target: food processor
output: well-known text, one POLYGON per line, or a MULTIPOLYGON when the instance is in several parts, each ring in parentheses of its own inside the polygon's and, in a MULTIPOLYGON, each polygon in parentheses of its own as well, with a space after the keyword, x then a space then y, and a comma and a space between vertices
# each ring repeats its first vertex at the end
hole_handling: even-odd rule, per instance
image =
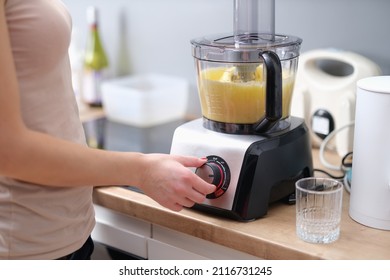
POLYGON ((194 170, 196 174, 217 187, 215 192, 208 195, 204 203, 194 205, 196 209, 244 221, 254 220, 265 215, 271 202, 283 200, 294 202, 295 182, 301 178, 311 176, 313 172, 309 131, 303 119, 290 116, 290 107, 301 42, 299 37, 275 34, 274 28, 275 0, 234 0, 234 15, 233 34, 221 34, 198 38, 191 40, 192 54, 195 60, 199 96, 201 105, 202 117, 179 126, 175 131, 172 142, 171 154, 206 157, 207 161, 204 165, 194 170))

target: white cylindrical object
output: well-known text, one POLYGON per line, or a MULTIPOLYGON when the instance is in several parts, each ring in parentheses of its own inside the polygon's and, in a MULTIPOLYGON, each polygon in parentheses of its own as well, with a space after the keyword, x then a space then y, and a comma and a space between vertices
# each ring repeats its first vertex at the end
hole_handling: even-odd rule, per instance
POLYGON ((379 229, 390 230, 390 131, 389 127, 390 115, 390 76, 376 76, 362 79, 357 82, 357 93, 354 136, 353 156, 352 177, 349 213, 352 219, 364 225, 379 229))

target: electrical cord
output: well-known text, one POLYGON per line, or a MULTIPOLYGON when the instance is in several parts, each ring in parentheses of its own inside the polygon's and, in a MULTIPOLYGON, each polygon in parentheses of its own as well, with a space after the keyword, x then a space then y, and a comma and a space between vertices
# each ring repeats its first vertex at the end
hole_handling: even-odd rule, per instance
POLYGON ((344 171, 345 175, 343 180, 344 186, 347 192, 350 193, 351 189, 351 185, 352 169, 353 152, 349 152, 342 158, 341 167, 342 170, 344 171))
POLYGON ((331 141, 336 134, 345 129, 349 127, 354 126, 354 122, 344 125, 337 129, 332 131, 323 141, 320 146, 319 155, 320 160, 323 165, 330 170, 340 171, 344 174, 341 176, 336 176, 324 170, 318 169, 314 169, 315 172, 320 172, 325 174, 330 177, 341 181, 343 184, 347 192, 350 193, 351 189, 351 185, 352 163, 352 158, 353 152, 349 152, 343 156, 341 163, 339 166, 332 164, 327 161, 325 157, 325 151, 329 142, 331 141))
POLYGON ((336 176, 324 170, 320 169, 313 169, 314 172, 322 173, 329 177, 334 178, 332 179, 340 180, 344 179, 345 176, 344 175, 340 176, 336 176))
POLYGON ((344 177, 343 181, 344 187, 349 194, 351 191, 351 173, 352 173, 350 169, 349 171, 347 171, 345 176, 344 177))
POLYGON ((327 161, 324 155, 325 151, 325 149, 330 141, 331 140, 332 140, 335 135, 344 129, 345 129, 351 126, 354 126, 354 122, 350 122, 352 123, 349 123, 340 127, 340 128, 334 130, 329 134, 327 136, 323 141, 320 146, 319 157, 320 155, 320 160, 323 165, 329 169, 338 171, 340 170, 340 166, 337 166, 332 164, 327 161))

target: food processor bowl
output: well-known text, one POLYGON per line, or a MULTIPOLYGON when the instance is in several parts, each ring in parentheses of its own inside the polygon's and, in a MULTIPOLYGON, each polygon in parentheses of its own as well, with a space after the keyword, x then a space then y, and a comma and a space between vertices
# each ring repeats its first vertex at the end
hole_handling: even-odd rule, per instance
POLYGON ((195 60, 197 75, 198 90, 203 118, 203 125, 207 128, 219 132, 243 134, 270 133, 288 128, 292 96, 298 62, 300 47, 302 40, 294 36, 263 33, 245 33, 232 35, 222 34, 214 36, 207 36, 191 40, 192 54, 195 60), (271 125, 265 126, 259 125, 271 115, 271 125), (266 62, 269 53, 274 54, 271 58, 271 63, 266 62))

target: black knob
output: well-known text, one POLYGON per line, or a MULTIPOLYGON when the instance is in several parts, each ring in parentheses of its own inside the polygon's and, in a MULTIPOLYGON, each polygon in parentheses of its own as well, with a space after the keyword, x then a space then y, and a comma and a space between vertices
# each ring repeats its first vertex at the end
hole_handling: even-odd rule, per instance
POLYGON ((200 167, 196 169, 195 173, 205 181, 215 185, 217 187, 215 192, 207 195, 206 197, 210 199, 216 198, 224 194, 229 186, 230 180, 230 172, 229 168, 227 164, 221 157, 215 156, 208 156, 207 159, 208 159, 206 163, 200 167))
POLYGON ((214 162, 206 162, 203 166, 199 167, 195 172, 197 175, 207 182, 212 184, 216 186, 217 188, 220 187, 223 182, 223 172, 221 168, 214 162))

